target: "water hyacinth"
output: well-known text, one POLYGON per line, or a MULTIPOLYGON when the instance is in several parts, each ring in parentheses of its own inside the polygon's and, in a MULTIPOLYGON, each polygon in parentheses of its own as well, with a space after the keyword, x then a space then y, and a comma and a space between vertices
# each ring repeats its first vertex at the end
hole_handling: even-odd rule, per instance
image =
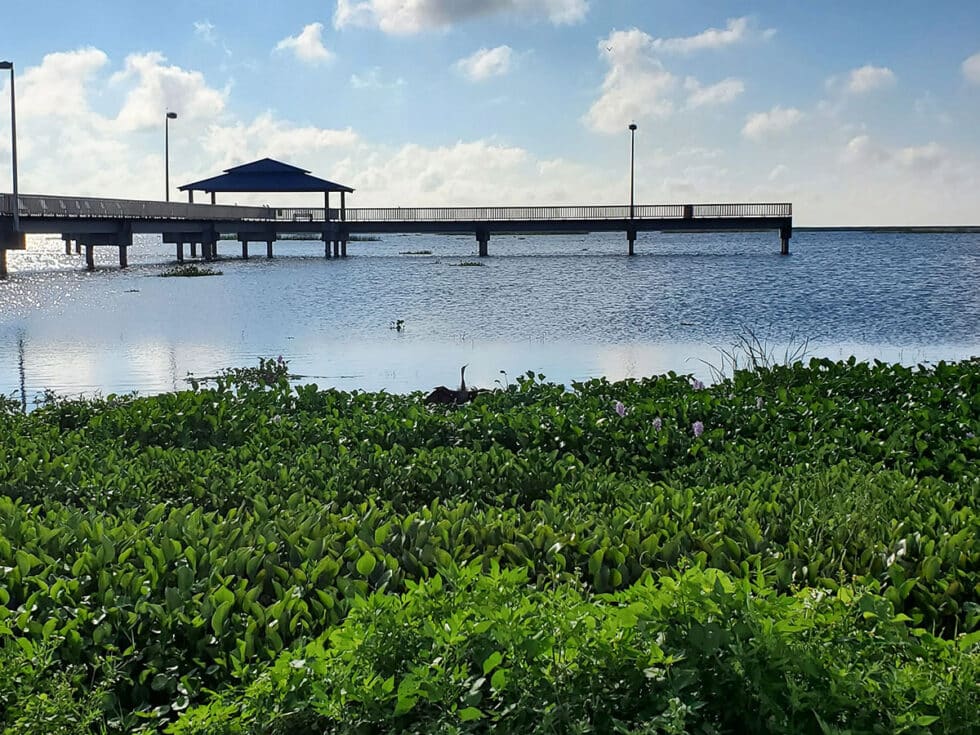
POLYGON ((660 431, 662 428, 662 420, 659 416, 653 419, 652 424, 653 428, 657 431, 660 431))
POLYGON ((617 400, 614 405, 614 409, 617 414, 621 417, 625 417, 627 410, 625 406, 622 402, 617 400))
POLYGON ((703 434, 704 430, 704 424, 700 421, 695 421, 692 425, 692 432, 695 437, 699 437, 703 434))

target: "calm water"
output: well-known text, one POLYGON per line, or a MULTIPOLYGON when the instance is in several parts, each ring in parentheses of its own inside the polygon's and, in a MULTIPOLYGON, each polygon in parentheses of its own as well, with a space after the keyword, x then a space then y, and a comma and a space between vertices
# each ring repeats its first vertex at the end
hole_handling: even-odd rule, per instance
POLYGON ((264 259, 264 244, 252 245, 252 260, 242 262, 238 242, 221 242, 220 278, 157 278, 173 261, 172 248, 148 237, 131 250, 129 270, 119 271, 114 248, 96 248, 97 271, 86 273, 82 256, 65 256, 61 240, 38 240, 9 256, 10 278, 0 284, 0 394, 23 390, 30 399, 46 388, 65 394, 138 391, 148 393, 185 387, 186 374, 207 375, 227 366, 255 364, 258 357, 283 355, 295 371, 322 385, 402 392, 456 382, 460 364, 469 363, 467 377, 483 387, 530 370, 561 382, 601 375, 615 379, 674 370, 709 377, 705 361, 718 365, 720 349, 751 329, 781 349, 809 338, 809 354, 915 363, 980 355, 980 234, 796 233, 792 257, 779 257, 776 233, 673 235, 654 233, 639 237, 636 258, 624 258, 625 239, 609 235, 493 238, 483 267, 458 267, 475 259, 476 241, 471 237, 388 236, 379 242, 351 243, 347 260, 323 260, 321 243, 278 242, 274 261, 264 259), (403 332, 390 328, 397 319, 405 320, 403 332), (404 255, 430 249, 434 255, 404 255))

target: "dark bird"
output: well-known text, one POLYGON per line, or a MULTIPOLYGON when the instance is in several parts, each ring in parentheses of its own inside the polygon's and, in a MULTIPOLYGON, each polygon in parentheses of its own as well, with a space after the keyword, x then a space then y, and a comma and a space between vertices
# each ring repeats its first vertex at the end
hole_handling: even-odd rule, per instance
POLYGON ((461 377, 459 389, 454 390, 443 386, 439 386, 432 390, 424 399, 425 404, 438 404, 457 405, 470 402, 476 395, 485 391, 481 389, 468 389, 465 383, 465 370, 467 365, 461 366, 461 377))

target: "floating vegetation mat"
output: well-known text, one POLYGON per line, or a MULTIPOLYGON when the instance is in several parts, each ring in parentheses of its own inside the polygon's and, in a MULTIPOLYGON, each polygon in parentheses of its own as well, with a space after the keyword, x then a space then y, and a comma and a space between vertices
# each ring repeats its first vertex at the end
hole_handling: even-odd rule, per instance
POLYGON ((966 733, 980 730, 980 519, 980 360, 916 368, 827 360, 742 371, 709 387, 681 375, 554 385, 532 372, 463 406, 426 407, 420 393, 403 396, 293 386, 284 360, 225 371, 191 390, 161 395, 49 400, 27 416, 11 401, 0 406, 0 727, 3 732, 342 733, 966 733))

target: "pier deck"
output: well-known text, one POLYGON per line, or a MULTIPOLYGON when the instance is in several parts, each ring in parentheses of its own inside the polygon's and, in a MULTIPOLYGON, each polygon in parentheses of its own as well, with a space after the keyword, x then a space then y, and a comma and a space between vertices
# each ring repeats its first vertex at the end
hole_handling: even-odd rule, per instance
POLYGON ((781 254, 788 254, 792 228, 792 204, 780 203, 649 205, 621 206, 354 208, 239 206, 33 195, 20 195, 15 228, 13 195, 0 194, 0 275, 6 275, 6 250, 25 248, 27 234, 59 234, 65 242, 68 253, 74 240, 76 253, 85 248, 87 267, 94 268, 93 247, 110 246, 119 248, 120 267, 125 267, 134 234, 160 234, 165 242, 176 245, 177 261, 183 261, 185 244, 202 246, 202 256, 210 261, 215 255, 216 242, 223 236, 232 235, 242 243, 242 255, 247 258, 249 242, 266 242, 266 256, 273 257, 273 244, 282 234, 315 232, 325 244, 325 256, 345 256, 348 239, 354 234, 420 233, 471 234, 477 239, 479 256, 488 256, 490 237, 495 234, 526 233, 530 234, 624 232, 632 256, 638 231, 779 231, 781 254))

